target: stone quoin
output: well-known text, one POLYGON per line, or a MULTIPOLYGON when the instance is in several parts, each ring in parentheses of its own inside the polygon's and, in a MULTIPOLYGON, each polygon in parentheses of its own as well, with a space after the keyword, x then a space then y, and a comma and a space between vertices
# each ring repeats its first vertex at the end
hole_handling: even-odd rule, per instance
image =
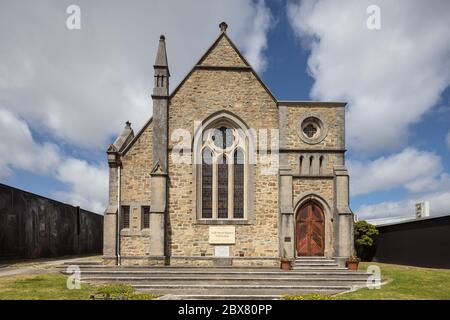
POLYGON ((293 101, 277 100, 233 43, 227 34, 227 24, 223 22, 217 39, 173 91, 169 92, 170 76, 165 37, 161 35, 154 65, 153 115, 136 135, 128 121, 120 135, 107 150, 109 169, 109 201, 104 220, 104 263, 126 265, 179 265, 205 267, 212 266, 278 266, 282 257, 322 256, 333 258, 342 265, 353 252, 353 214, 349 207, 349 178, 345 163, 345 102, 293 101), (182 153, 179 149, 178 131, 187 133, 182 153))

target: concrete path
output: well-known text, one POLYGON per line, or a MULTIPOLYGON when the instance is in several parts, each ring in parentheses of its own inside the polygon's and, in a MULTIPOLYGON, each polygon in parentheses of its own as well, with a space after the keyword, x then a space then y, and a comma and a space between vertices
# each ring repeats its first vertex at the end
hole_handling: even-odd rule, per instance
POLYGON ((19 260, 8 262, 2 262, 0 265, 0 277, 7 277, 19 275, 24 275, 39 274, 53 272, 57 272, 62 265, 75 264, 79 262, 101 261, 101 256, 95 255, 97 256, 72 257, 68 257, 56 259, 23 260, 19 260))

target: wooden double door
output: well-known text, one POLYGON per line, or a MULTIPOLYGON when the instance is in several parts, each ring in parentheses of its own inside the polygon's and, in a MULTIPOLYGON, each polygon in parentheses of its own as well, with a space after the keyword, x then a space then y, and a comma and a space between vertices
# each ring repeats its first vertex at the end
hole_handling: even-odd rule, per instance
POLYGON ((297 256, 323 256, 324 254, 325 233, 324 220, 324 215, 322 209, 314 202, 308 202, 299 209, 296 216, 296 250, 297 256))

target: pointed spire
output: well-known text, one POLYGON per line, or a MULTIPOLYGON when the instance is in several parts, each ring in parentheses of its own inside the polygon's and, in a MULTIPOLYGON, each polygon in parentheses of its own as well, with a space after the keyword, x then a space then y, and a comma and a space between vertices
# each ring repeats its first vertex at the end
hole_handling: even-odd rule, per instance
POLYGON ((167 56, 165 40, 165 35, 160 36, 159 44, 155 61, 154 68, 154 79, 153 96, 168 97, 169 93, 169 79, 170 75, 167 56))
POLYGON ((165 36, 163 35, 160 36, 159 44, 155 61, 155 64, 153 65, 160 67, 168 67, 167 55, 166 51, 165 36))

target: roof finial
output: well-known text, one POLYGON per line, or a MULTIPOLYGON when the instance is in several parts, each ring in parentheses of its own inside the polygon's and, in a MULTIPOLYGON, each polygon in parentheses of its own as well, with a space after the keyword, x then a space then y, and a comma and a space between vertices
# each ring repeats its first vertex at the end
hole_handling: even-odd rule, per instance
POLYGON ((130 121, 126 121, 125 126, 126 124, 126 128, 131 128, 131 122, 130 121))
POLYGON ((221 22, 219 26, 221 32, 226 32, 228 25, 227 26, 226 22, 221 22))

